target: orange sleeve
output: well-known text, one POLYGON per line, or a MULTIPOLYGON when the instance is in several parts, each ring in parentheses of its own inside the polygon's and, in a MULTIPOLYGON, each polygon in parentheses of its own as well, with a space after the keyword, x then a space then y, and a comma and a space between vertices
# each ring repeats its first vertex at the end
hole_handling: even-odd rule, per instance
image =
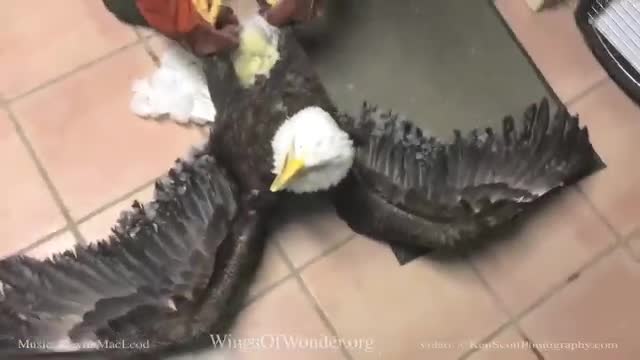
POLYGON ((136 4, 142 15, 147 21, 151 27, 172 38, 177 38, 192 31, 198 25, 203 24, 204 20, 199 14, 191 0, 136 0, 136 4))

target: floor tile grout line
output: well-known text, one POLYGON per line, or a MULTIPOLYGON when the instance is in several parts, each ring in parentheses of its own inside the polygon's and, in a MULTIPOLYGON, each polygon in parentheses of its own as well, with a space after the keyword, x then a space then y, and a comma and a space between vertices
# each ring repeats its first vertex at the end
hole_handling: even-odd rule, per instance
MULTIPOLYGON (((501 325, 488 336, 480 342, 479 341, 478 345, 489 343, 487 342, 494 340, 506 330, 510 328, 514 328, 520 337, 529 344, 533 344, 530 338, 522 329, 518 320, 514 321, 509 321, 501 325)), ((476 353, 482 350, 481 346, 477 346, 461 355, 457 360, 467 360, 471 356, 476 353)), ((531 351, 538 360, 544 360, 544 356, 532 346, 531 351)))
POLYGON ((592 210, 594 214, 605 226, 613 236, 616 243, 619 243, 627 249, 630 254, 631 250, 628 246, 627 239, 615 227, 607 218, 603 212, 598 208, 585 191, 581 188, 580 184, 576 184, 573 188, 577 195, 583 199, 586 203, 588 207, 592 210))
MULTIPOLYGON (((117 197, 104 203, 104 204, 75 221, 76 225, 81 225, 108 210, 120 202, 124 201, 148 187, 153 185, 161 176, 148 181, 117 197)), ((129 209, 129 207, 125 207, 122 211, 129 209)))
POLYGON ((152 38, 151 36, 145 37, 141 37, 141 41, 145 50, 145 51, 157 67, 161 66, 160 65, 160 58, 153 48, 150 43, 150 41, 152 38))
POLYGON ((587 194, 580 186, 580 184, 578 184, 574 187, 576 192, 587 204, 589 208, 593 211, 596 216, 605 226, 609 230, 616 240, 616 242, 624 242, 624 237, 611 223, 607 218, 604 213, 600 210, 587 194))
POLYGON ((515 327, 519 336, 528 344, 529 344, 529 348, 528 350, 535 356, 537 360, 545 360, 545 358, 543 354, 535 346, 531 346, 533 342, 529 336, 521 327, 518 321, 515 325, 515 327))
POLYGON ((290 273, 286 275, 263 289, 248 297, 247 299, 241 308, 245 309, 262 299, 285 283, 294 278, 296 274, 290 273))
MULTIPOLYGON (((75 221, 76 226, 79 226, 98 216, 111 208, 115 205, 127 199, 140 192, 146 188, 153 185, 157 180, 164 175, 160 175, 152 180, 138 186, 122 195, 119 196, 107 202, 103 205, 92 211, 86 215, 75 221)), ((20 255, 37 247, 45 243, 49 240, 65 232, 70 230, 70 226, 66 225, 65 226, 52 232, 48 233, 21 249, 8 256, 16 255, 20 255)), ((86 240, 81 233, 79 234, 86 243, 86 240)), ((123 209, 123 211, 130 209, 128 207, 123 209)))
POLYGON ((73 69, 47 80, 40 84, 24 92, 5 100, 8 105, 21 100, 28 96, 45 89, 68 78, 81 71, 91 67, 100 62, 111 58, 123 52, 140 44, 141 40, 137 39, 130 43, 123 45, 85 63, 81 64, 73 69))
MULTIPOLYGON (((125 200, 142 191, 146 188, 152 186, 159 180, 166 176, 167 176, 167 170, 159 175, 154 177, 150 180, 149 180, 118 196, 104 203, 100 206, 81 217, 75 221, 76 225, 80 225, 86 222, 99 215, 105 211, 111 208, 115 205, 125 200)), ((128 207, 122 210, 124 211, 130 208, 128 207)))
POLYGON ((353 240, 357 236, 355 233, 348 236, 344 239, 328 248, 324 250, 319 254, 308 260, 297 267, 297 271, 301 273, 302 272, 322 259, 332 254, 340 249, 353 240))
POLYGON ((571 97, 565 102, 566 106, 570 106, 578 102, 608 82, 609 78, 605 73, 604 77, 596 81, 583 90, 571 97))
POLYGON ((584 272, 595 266, 605 258, 620 248, 622 244, 619 242, 614 242, 602 250, 586 262, 569 276, 566 281, 561 282, 552 287, 549 291, 528 307, 516 316, 516 320, 520 320, 534 310, 540 305, 557 293, 565 288, 570 284, 577 280, 576 274, 580 275, 584 272))
POLYGON ((623 247, 625 251, 624 251, 631 260, 635 262, 640 262, 640 258, 636 255, 629 242, 628 241, 624 241, 621 246, 623 247))
MULTIPOLYGON (((509 320, 499 326, 491 332, 486 337, 481 339, 477 344, 478 345, 487 343, 495 338, 505 330, 513 325, 513 321, 509 320)), ((475 353, 481 350, 479 345, 472 348, 466 351, 458 357, 458 360, 465 360, 475 353)))
MULTIPOLYGON (((494 289, 493 289, 477 267, 468 256, 466 260, 476 277, 478 278, 497 305, 500 310, 507 316, 508 320, 502 324, 495 330, 487 335, 480 343, 485 343, 491 340, 505 329, 513 324, 514 318, 511 312, 494 289)), ((474 353, 480 350, 477 346, 466 351, 460 356, 459 360, 463 360, 474 353)))
POLYGON ((632 260, 636 262, 640 262, 640 254, 637 254, 635 250, 633 248, 631 244, 631 241, 636 238, 640 229, 636 228, 635 229, 628 234, 628 235, 621 239, 622 245, 632 260))
MULTIPOLYGON (((81 225, 86 222, 99 215, 110 208, 114 205, 128 198, 144 189, 146 186, 150 186, 154 182, 148 182, 147 184, 140 186, 120 197, 108 202, 104 205, 86 215, 79 220, 74 221, 77 226, 81 225)), ((50 232, 34 241, 28 245, 8 256, 21 255, 47 242, 53 238, 65 232, 70 230, 68 225, 65 226, 52 232, 50 232)), ((82 236, 85 241, 84 236, 82 236)))
POLYGON ((137 26, 130 26, 130 27, 133 31, 138 39, 139 40, 144 40, 144 37, 141 32, 139 27, 137 26))
POLYGON ((17 134, 25 147, 38 172, 59 210, 63 216, 67 224, 67 227, 71 232, 75 238, 77 243, 84 245, 86 244, 72 218, 68 209, 63 200, 61 195, 57 189, 43 164, 29 140, 24 130, 12 110, 10 106, 4 106, 9 118, 13 124, 17 134))
MULTIPOLYGON (((109 200, 102 205, 76 220, 74 220, 75 225, 79 226, 87 222, 103 213, 119 203, 130 198, 134 195, 142 191, 146 188, 154 185, 156 181, 167 175, 164 173, 142 184, 137 186, 121 195, 109 200)), ((69 230, 69 226, 66 224, 63 228, 56 230, 41 237, 21 250, 13 254, 16 254, 28 248, 29 250, 33 248, 37 245, 38 246, 55 236, 60 234, 61 232, 69 230)), ((129 207, 121 209, 124 211, 129 209, 129 207)), ((80 234, 81 238, 86 241, 81 233, 80 234)))
MULTIPOLYGON (((513 317, 513 319, 499 327, 500 330, 504 330, 507 326, 515 326, 519 328, 519 323, 521 320, 558 293, 563 290, 576 280, 564 281, 554 285, 552 287, 523 310, 513 317)), ((605 258, 610 255, 622 246, 622 242, 614 242, 598 253, 592 258, 572 273, 575 274, 580 274, 592 267, 605 258)), ((494 339, 499 332, 495 330, 491 335, 483 339, 480 343, 486 343, 494 339)), ((477 351, 476 349, 471 349, 463 354, 458 360, 464 360, 477 351)), ((568 278, 571 279, 572 275, 568 278)))
MULTIPOLYGON (((290 272, 282 278, 271 284, 253 295, 248 297, 247 303, 243 307, 248 307, 248 306, 263 298, 269 294, 281 285, 291 279, 295 277, 295 274, 289 270, 290 272)), ((304 270, 326 256, 336 251, 346 244, 354 238, 355 238, 355 234, 352 234, 340 242, 329 248, 313 258, 302 265, 298 267, 298 273, 304 270)), ((279 252, 278 254, 282 259, 283 254, 279 252)))
POLYGON ((68 226, 64 226, 64 227, 49 233, 26 246, 11 254, 6 257, 9 257, 19 255, 24 255, 28 252, 46 243, 56 237, 70 230, 68 226))
MULTIPOLYGON (((78 226, 86 222, 99 215, 105 211, 111 208, 115 205, 125 200, 142 191, 146 188, 152 186, 159 180, 168 175, 166 171, 159 175, 137 186, 121 195, 118 196, 104 203, 100 206, 81 217, 75 221, 78 226)), ((128 210, 128 207, 122 210, 128 210)))
POLYGON ((151 27, 141 26, 131 26, 139 37, 141 39, 149 39, 153 37, 155 35, 162 35, 151 27), (144 30, 149 32, 147 35, 143 34, 144 30))
MULTIPOLYGON (((330 332, 334 336, 338 339, 341 339, 335 327, 330 320, 327 314, 326 314, 317 300, 306 285, 299 272, 282 247, 279 242, 274 242, 277 250, 291 272, 301 290, 325 326, 330 332)), ((340 342, 340 349, 343 356, 348 360, 353 360, 353 358, 342 342, 340 342)))
POLYGON ((473 272, 480 281, 496 303, 501 311, 510 319, 514 318, 512 313, 504 301, 500 297, 493 287, 492 288, 487 280, 482 274, 478 267, 470 260, 472 259, 467 259, 467 263, 471 268, 473 272))

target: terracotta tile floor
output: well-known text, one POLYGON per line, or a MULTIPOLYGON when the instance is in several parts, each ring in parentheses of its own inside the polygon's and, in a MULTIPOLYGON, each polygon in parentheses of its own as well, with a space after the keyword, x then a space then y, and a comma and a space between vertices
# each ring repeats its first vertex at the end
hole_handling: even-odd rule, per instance
MULTIPOLYGON (((233 333, 237 337, 257 337, 268 333, 315 339, 337 336, 346 342, 341 348, 255 351, 238 351, 238 359, 523 359, 640 359, 638 304, 640 300, 640 196, 637 157, 640 152, 640 111, 605 75, 581 41, 571 16, 571 4, 537 14, 531 13, 521 0, 496 0, 498 8, 551 85, 574 112, 579 112, 608 168, 552 200, 508 236, 514 238, 463 263, 440 263, 426 258, 399 268, 388 247, 353 234, 327 206, 320 215, 300 216, 274 235, 249 300, 233 333), (574 350, 553 348, 564 344, 584 347, 574 350), (606 349, 584 349, 596 345, 606 349)), ((0 43, 10 45, 11 52, 0 52, 0 62, 4 76, 0 77, 0 157, 5 169, 0 181, 0 258, 19 252, 41 258, 79 242, 90 242, 105 236, 120 212, 134 199, 150 199, 150 182, 172 164, 172 160, 203 135, 200 130, 139 120, 128 111, 130 82, 153 69, 152 54, 163 49, 163 40, 150 32, 130 29, 116 22, 97 1, 67 0, 64 8, 45 5, 40 17, 21 1, 11 1, 3 7, 4 25, 0 43), (44 47, 41 39, 44 32, 50 40, 44 47)))

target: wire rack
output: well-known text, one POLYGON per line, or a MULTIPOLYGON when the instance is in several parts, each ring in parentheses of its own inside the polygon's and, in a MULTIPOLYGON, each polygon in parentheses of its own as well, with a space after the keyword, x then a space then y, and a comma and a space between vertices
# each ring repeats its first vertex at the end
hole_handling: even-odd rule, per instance
MULTIPOLYGON (((588 14, 590 24, 604 37, 613 45, 619 54, 623 56, 628 63, 638 72, 640 72, 640 0, 596 0, 591 3, 591 8, 588 14)), ((640 86, 638 80, 627 74, 636 84, 640 86)))

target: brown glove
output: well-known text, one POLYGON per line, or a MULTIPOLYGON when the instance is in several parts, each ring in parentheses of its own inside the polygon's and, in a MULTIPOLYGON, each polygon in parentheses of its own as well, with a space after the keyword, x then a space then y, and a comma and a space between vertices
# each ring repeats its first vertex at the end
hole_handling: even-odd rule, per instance
POLYGON ((220 10, 214 26, 206 24, 199 24, 190 32, 184 37, 184 41, 189 48, 198 56, 210 56, 221 52, 233 50, 239 46, 239 22, 232 9, 223 5, 220 10))
POLYGON ((257 0, 263 12, 263 14, 268 23, 274 26, 279 27, 285 26, 292 23, 307 22, 323 15, 325 7, 325 0, 278 0, 274 6, 270 6, 266 0, 257 0))

